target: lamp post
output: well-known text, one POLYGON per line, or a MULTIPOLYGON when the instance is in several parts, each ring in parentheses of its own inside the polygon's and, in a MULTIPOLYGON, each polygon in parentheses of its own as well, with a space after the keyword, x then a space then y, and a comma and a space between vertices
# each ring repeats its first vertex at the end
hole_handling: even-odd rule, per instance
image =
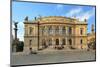
POLYGON ((38 51, 39 49, 39 39, 40 41, 39 36, 39 20, 38 23, 38 51))

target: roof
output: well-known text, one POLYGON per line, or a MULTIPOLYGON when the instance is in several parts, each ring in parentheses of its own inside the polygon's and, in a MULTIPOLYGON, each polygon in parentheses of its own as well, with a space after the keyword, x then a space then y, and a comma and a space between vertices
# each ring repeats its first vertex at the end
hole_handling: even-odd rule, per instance
POLYGON ((39 22, 40 23, 71 23, 74 24, 72 23, 77 24, 87 24, 87 23, 83 21, 79 21, 78 19, 74 18, 67 17, 61 16, 47 16, 43 17, 34 19, 36 20, 29 21, 29 20, 24 23, 35 23, 39 22))

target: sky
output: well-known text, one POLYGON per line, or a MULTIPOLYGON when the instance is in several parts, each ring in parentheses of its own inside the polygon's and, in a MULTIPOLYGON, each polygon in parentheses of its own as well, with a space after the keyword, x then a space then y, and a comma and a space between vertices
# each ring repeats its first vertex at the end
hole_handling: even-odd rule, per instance
POLYGON ((18 36, 19 40, 24 41, 24 26, 23 21, 24 23, 24 19, 27 15, 29 18, 29 20, 34 20, 34 17, 39 17, 39 15, 44 16, 42 17, 47 16, 60 16, 71 17, 73 18, 74 16, 81 21, 84 21, 84 19, 87 19, 88 27, 88 33, 91 32, 91 25, 94 24, 95 26, 95 18, 96 20, 95 15, 95 7, 93 6, 84 6, 80 5, 64 4, 57 4, 51 3, 53 4, 48 3, 44 3, 28 2, 23 2, 13 1, 12 4, 12 34, 14 38, 14 28, 13 30, 14 26, 14 22, 18 22, 18 36))

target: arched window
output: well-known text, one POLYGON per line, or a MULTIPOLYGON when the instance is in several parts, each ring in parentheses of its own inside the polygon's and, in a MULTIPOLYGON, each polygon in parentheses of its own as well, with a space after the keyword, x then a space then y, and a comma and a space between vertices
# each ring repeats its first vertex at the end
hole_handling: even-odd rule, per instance
POLYGON ((46 42, 45 39, 42 39, 42 47, 45 47, 46 46, 46 42))
POLYGON ((82 36, 83 32, 83 28, 80 28, 80 33, 82 36))
POLYGON ((72 35, 72 27, 69 27, 68 31, 70 35, 71 33, 72 35))
POLYGON ((80 41, 80 44, 84 43, 83 42, 82 38, 80 41))
POLYGON ((32 43, 32 40, 29 40, 29 44, 31 47, 32 43))
POLYGON ((52 26, 49 26, 48 30, 48 34, 52 34, 52 26))
POLYGON ((56 39, 56 45, 59 45, 59 39, 56 39))
POLYGON ((62 29, 62 33, 65 34, 66 34, 66 30, 65 25, 62 29))
POLYGON ((69 45, 72 45, 72 41, 73 40, 69 39, 69 45))
POLYGON ((25 35, 28 35, 28 31, 27 30, 28 26, 26 24, 24 29, 25 31, 25 35))
POLYGON ((31 26, 29 29, 29 34, 32 34, 33 30, 33 28, 31 26))
POLYGON ((51 45, 52 45, 52 39, 49 39, 48 44, 51 45))
POLYGON ((55 30, 57 35, 59 32, 59 26, 58 27, 57 25, 55 30))

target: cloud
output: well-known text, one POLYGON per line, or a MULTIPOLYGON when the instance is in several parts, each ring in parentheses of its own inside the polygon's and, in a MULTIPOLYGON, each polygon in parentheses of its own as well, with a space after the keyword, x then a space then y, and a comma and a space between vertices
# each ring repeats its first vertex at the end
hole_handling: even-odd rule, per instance
POLYGON ((83 21, 85 19, 89 20, 91 17, 95 15, 95 10, 93 9, 91 10, 90 10, 81 14, 78 16, 76 17, 80 20, 83 21))
POLYGON ((75 16, 75 15, 80 13, 82 10, 82 8, 75 8, 73 9, 72 9, 68 12, 66 14, 67 17, 71 17, 75 16))
POLYGON ((57 11, 58 10, 62 10, 64 6, 60 4, 56 6, 57 11))
POLYGON ((62 5, 57 5, 57 8, 62 8, 64 6, 62 5))
POLYGON ((80 8, 74 8, 70 10, 68 10, 70 11, 66 13, 65 16, 70 17, 74 17, 74 16, 81 21, 83 21, 85 19, 89 20, 91 17, 95 15, 95 9, 94 8, 90 10, 86 11, 84 11, 82 7, 78 7, 80 8))

